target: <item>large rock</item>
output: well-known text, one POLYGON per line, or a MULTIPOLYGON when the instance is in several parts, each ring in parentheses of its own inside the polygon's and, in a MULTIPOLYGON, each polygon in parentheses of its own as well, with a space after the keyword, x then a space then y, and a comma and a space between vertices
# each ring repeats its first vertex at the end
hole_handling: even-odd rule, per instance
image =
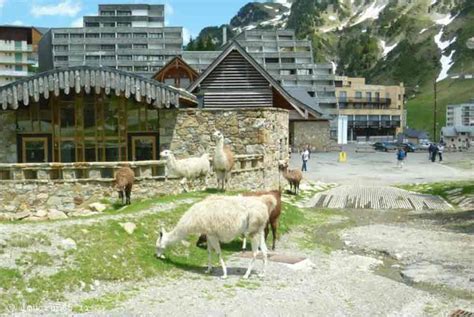
POLYGON ((89 205, 89 207, 92 211, 103 212, 107 208, 104 204, 100 203, 93 203, 89 205))
POLYGON ((65 250, 77 249, 76 248, 77 246, 75 241, 73 239, 69 238, 68 238, 61 241, 61 244, 65 250))
POLYGON ((21 220, 29 217, 30 215, 31 217, 31 212, 27 211, 23 211, 18 213, 17 213, 13 215, 13 219, 16 220, 21 220))
POLYGON ((67 219, 68 218, 66 214, 63 212, 56 209, 50 209, 48 213, 48 219, 53 220, 67 219))

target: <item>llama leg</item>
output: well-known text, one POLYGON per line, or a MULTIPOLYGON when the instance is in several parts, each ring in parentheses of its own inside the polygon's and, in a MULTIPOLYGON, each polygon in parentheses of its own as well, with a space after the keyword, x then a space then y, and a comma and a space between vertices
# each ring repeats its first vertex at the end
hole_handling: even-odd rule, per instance
POLYGON ((207 245, 208 257, 208 266, 205 272, 206 274, 210 274, 212 271, 212 262, 211 249, 211 245, 208 241, 207 245))
POLYGON ((217 238, 208 236, 207 238, 208 242, 208 244, 211 244, 213 249, 215 250, 219 258, 220 263, 222 267, 223 272, 222 279, 226 279, 227 277, 227 270, 226 265, 222 257, 222 255, 219 241, 217 238))
POLYGON ((246 246, 247 242, 246 240, 246 236, 244 233, 243 238, 242 250, 246 250, 246 246))
POLYGON ((267 254, 268 250, 266 244, 264 235, 263 230, 260 235, 260 248, 262 252, 263 260, 263 269, 261 274, 259 275, 262 277, 264 277, 266 272, 267 260, 267 254))
POLYGON ((272 247, 273 252, 275 250, 276 236, 276 234, 278 226, 278 222, 276 220, 275 222, 271 224, 272 234, 273 238, 272 247))
POLYGON ((123 193, 123 191, 121 190, 117 193, 119 193, 119 199, 122 203, 122 206, 124 204, 123 193))
POLYGON ((255 261, 258 254, 258 249, 260 237, 258 234, 257 234, 252 237, 251 238, 252 254, 253 256, 250 262, 247 270, 243 277, 244 279, 248 279, 250 275, 255 261))

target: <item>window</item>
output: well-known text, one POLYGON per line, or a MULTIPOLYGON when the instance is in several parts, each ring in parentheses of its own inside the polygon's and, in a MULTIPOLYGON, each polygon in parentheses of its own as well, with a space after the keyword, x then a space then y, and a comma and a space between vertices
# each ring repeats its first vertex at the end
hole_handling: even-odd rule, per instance
POLYGON ((278 38, 278 40, 292 40, 293 38, 293 36, 291 35, 279 35, 278 38))
POLYGON ((85 27, 100 27, 100 26, 99 22, 86 22, 85 25, 85 27))
POLYGON ((133 67, 131 66, 118 66, 118 69, 124 71, 133 71, 133 67))
POLYGON ((54 59, 56 61, 68 61, 68 56, 55 56, 54 59))
POLYGON ((102 56, 102 60, 105 61, 115 61, 115 55, 104 55, 106 56, 102 56))
POLYGON ((136 38, 147 38, 147 33, 133 33, 133 37, 136 38))
POLYGON ((358 91, 356 91, 355 94, 355 98, 362 98, 362 92, 358 91))
POLYGON ((71 52, 72 51, 83 51, 84 49, 84 45, 82 44, 71 44, 69 48, 71 52))
POLYGON ((147 56, 145 55, 134 55, 133 58, 133 60, 138 61, 147 61, 147 56))
POLYGON ((105 44, 101 45, 101 50, 115 50, 115 46, 114 44, 110 45, 103 45, 105 44))
POLYGON ((104 11, 106 10, 100 12, 101 17, 102 16, 115 16, 115 11, 104 11))
POLYGON ((115 22, 103 22, 102 25, 104 27, 115 27, 115 22))
POLYGON ((281 63, 295 63, 295 58, 281 58, 281 63))
POLYGON ((97 51, 101 49, 101 45, 99 44, 87 44, 86 46, 86 50, 89 51, 97 51))
POLYGON ((163 60, 163 56, 159 55, 149 55, 148 58, 149 61, 159 61, 163 60))
POLYGON ((149 33, 149 36, 147 37, 152 38, 163 38, 163 33, 149 33))
POLYGON ((131 22, 117 22, 117 27, 131 27, 131 22))
POLYGON ((132 55, 118 55, 118 60, 132 60, 132 55))
POLYGON ((297 72, 298 75, 310 75, 312 74, 312 70, 310 69, 298 69, 297 72))
POLYGON ((23 66, 19 65, 15 65, 15 71, 23 71, 23 66))
POLYGON ((118 49, 132 49, 132 44, 118 44, 118 49))
POLYGON ((133 15, 131 13, 131 11, 117 11, 117 16, 129 16, 133 15))
POLYGON ((100 60, 100 56, 86 56, 86 61, 98 61, 100 60))
POLYGON ((76 34, 71 34, 71 39, 73 38, 75 39, 80 38, 84 38, 84 34, 80 34, 78 33, 76 34))
POLYGON ((115 33, 102 33, 101 36, 103 38, 115 38, 115 33))
POLYGON ((370 92, 366 92, 366 96, 369 101, 372 99, 372 93, 370 92))
POLYGON ((133 44, 133 48, 136 49, 147 49, 148 47, 148 45, 146 44, 133 44))
POLYGON ((144 71, 144 72, 148 71, 148 70, 147 66, 135 66, 135 71, 144 71))
POLYGON ((99 33, 87 33, 86 36, 86 38, 99 38, 99 33))
POLYGON ((117 37, 120 38, 129 38, 131 37, 131 33, 117 33, 117 37))
POLYGON ((54 36, 55 39, 65 39, 69 37, 69 34, 65 33, 55 33, 54 36))
POLYGON ((68 46, 66 45, 55 45, 54 47, 54 51, 59 52, 64 51, 68 51, 68 46))
POLYGON ((267 64, 274 63, 279 63, 279 59, 277 58, 265 58, 265 63, 269 63, 267 64))

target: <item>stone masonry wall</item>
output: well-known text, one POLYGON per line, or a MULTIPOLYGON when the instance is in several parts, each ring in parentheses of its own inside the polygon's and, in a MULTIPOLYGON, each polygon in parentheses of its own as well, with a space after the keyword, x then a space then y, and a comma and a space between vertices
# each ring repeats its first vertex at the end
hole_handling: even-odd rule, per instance
POLYGON ((305 145, 309 144, 312 151, 328 151, 332 149, 335 145, 334 141, 330 140, 330 129, 328 121, 293 121, 294 128, 293 132, 294 138, 293 142, 294 150, 300 151, 305 145))
POLYGON ((0 162, 5 163, 15 163, 17 160, 17 144, 16 135, 15 112, 13 111, 0 111, 0 162))
POLYGON ((222 132, 226 139, 226 143, 230 146, 235 155, 248 154, 264 154, 265 188, 276 188, 278 183, 278 160, 287 159, 288 147, 288 111, 279 109, 259 108, 255 109, 198 109, 164 110, 160 112, 160 147, 173 150, 178 159, 193 156, 198 156, 205 152, 212 154, 216 143, 212 140, 212 135, 216 129, 222 132))

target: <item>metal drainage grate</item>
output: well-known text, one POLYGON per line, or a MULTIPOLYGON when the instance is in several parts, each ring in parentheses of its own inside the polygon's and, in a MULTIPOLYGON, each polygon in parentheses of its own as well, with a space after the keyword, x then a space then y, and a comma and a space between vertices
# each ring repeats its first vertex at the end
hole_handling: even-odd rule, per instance
POLYGON ((474 313, 466 311, 459 309, 458 309, 454 311, 448 316, 451 317, 474 317, 474 313))
MULTIPOLYGON (((268 258, 270 261, 289 264, 295 264, 300 262, 306 259, 305 257, 289 255, 279 254, 273 252, 269 252, 268 254, 268 258)), ((243 258, 252 258, 252 252, 248 251, 240 252, 239 256, 243 258)), ((258 259, 262 259, 262 255, 260 252, 257 257, 258 259)))

